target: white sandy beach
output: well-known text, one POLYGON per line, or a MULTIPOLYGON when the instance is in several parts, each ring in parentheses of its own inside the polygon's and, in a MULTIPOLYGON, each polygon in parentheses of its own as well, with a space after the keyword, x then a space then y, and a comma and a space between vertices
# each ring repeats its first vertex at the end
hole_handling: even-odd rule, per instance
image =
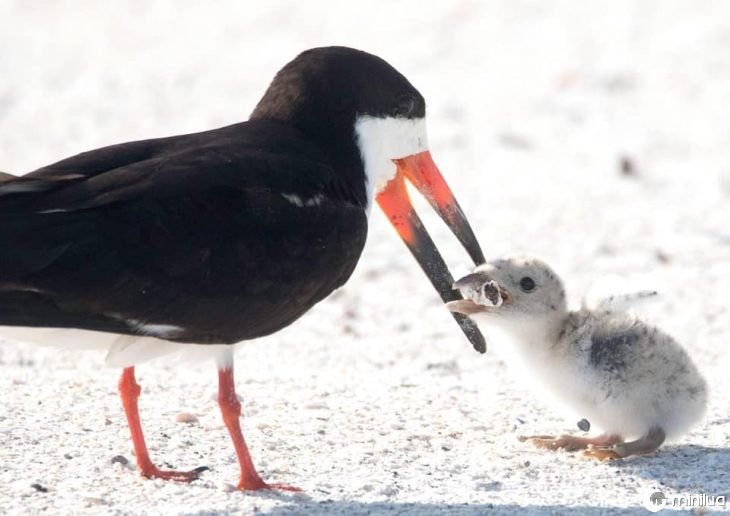
MULTIPOLYGON (((0 170, 20 174, 70 155, 107 144, 207 129, 246 119, 276 71, 303 49, 330 44, 348 45, 380 55, 405 74, 427 99, 431 152, 465 210, 488 257, 520 250, 541 256, 563 276, 575 304, 601 278, 659 290, 662 296, 642 313, 683 343, 711 385, 707 417, 690 433, 651 456, 604 464, 564 452, 545 453, 517 440, 519 434, 578 432, 575 420, 565 419, 523 387, 491 350, 485 356, 474 352, 381 212, 373 211, 368 245, 350 282, 284 332, 237 347, 237 387, 243 399, 243 429, 260 472, 267 480, 300 486, 303 494, 233 492, 238 473, 234 452, 214 399, 217 381, 214 363, 183 364, 163 359, 138 367, 141 415, 151 453, 160 464, 185 469, 206 465, 211 469, 190 485, 142 479, 136 473, 129 433, 116 390, 119 370, 105 367, 103 353, 66 351, 0 340, 0 514, 411 514, 415 515, 564 514, 648 513, 642 505, 656 489, 671 497, 730 495, 730 4, 722 1, 508 2, 381 3, 129 1, 120 3, 0 0, 0 170), (197 424, 176 423, 180 411, 197 415, 197 424), (120 454, 130 465, 111 463, 120 454)), ((470 261, 451 234, 419 198, 417 206, 455 275, 466 271, 470 261)))

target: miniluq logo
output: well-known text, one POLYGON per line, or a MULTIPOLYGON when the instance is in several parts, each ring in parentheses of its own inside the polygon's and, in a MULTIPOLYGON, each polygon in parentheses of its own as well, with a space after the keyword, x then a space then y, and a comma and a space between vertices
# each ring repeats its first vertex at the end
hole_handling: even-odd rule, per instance
POLYGON ((726 495, 713 496, 704 494, 690 495, 680 495, 669 497, 659 490, 653 490, 643 501, 644 507, 651 512, 660 512, 664 507, 679 508, 727 508, 726 495))

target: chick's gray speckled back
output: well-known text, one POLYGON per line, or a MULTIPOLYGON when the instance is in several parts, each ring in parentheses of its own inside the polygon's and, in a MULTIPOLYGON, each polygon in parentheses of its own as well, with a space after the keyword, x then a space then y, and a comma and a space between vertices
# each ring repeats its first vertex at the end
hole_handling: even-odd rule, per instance
MULTIPOLYGON (((628 314, 593 312, 584 309, 569 315, 559 346, 570 351, 580 365, 593 380, 592 390, 596 401, 621 404, 630 401, 630 405, 646 413, 657 411, 671 400, 676 407, 686 402, 686 407, 704 407, 707 399, 707 385, 686 351, 667 333, 628 314)), ((667 433, 671 437, 673 424, 668 426, 667 433)))

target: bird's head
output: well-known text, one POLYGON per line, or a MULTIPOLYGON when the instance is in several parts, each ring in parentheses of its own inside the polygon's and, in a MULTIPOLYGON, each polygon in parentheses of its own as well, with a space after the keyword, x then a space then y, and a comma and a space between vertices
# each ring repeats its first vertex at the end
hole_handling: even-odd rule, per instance
POLYGON ((539 259, 523 256, 514 256, 485 263, 479 266, 470 274, 454 282, 454 288, 459 290, 465 298, 447 303, 447 307, 450 311, 463 314, 494 323, 496 321, 512 326, 522 324, 528 320, 534 321, 551 320, 561 322, 567 313, 566 296, 562 281, 550 267, 539 259))
MULTIPOLYGON (((482 263, 484 259, 481 249, 464 214, 433 160, 429 151, 426 129, 426 106, 424 98, 406 78, 381 58, 358 50, 344 47, 323 47, 305 51, 280 70, 250 118, 279 120, 297 128, 324 153, 353 199, 369 213, 375 200, 416 258, 444 301, 458 299, 459 295, 451 289, 453 280, 439 253, 412 207, 405 184, 406 179, 424 196, 457 237, 475 263, 482 263)), ((475 325, 460 313, 454 315, 476 349, 483 352, 486 348, 482 337, 475 325)))

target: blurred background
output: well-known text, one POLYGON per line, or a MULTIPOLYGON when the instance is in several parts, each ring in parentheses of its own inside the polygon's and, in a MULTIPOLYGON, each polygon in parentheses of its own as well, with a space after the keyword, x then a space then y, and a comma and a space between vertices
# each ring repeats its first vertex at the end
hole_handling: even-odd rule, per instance
MULTIPOLYGON (((254 427, 253 444, 280 439, 278 448, 257 453, 267 468, 320 496, 392 503, 434 503, 419 509, 437 511, 440 503, 523 504, 525 482, 541 493, 542 509, 587 504, 580 492, 590 493, 597 507, 633 506, 640 491, 671 473, 680 477, 670 489, 716 491, 730 482, 707 463, 730 472, 728 453, 707 452, 728 447, 730 301, 730 101, 730 4, 724 1, 564 1, 342 2, 44 1, 1 1, 0 6, 0 170, 20 174, 73 154, 111 143, 204 130, 245 120, 278 69, 306 48, 334 44, 356 47, 381 56, 406 75, 427 99, 431 152, 464 208, 488 257, 518 251, 542 256, 563 276, 575 304, 599 280, 616 289, 656 288, 662 296, 645 314, 679 338, 709 379, 714 393, 706 424, 687 440, 707 449, 687 448, 645 467, 585 472, 585 465, 567 457, 546 477, 536 454, 523 467, 526 450, 514 440, 515 424, 528 433, 573 429, 518 386, 495 355, 476 356, 382 215, 374 211, 368 245, 352 281, 291 328, 239 350, 240 378, 254 427), (312 439, 319 443, 317 412, 340 431, 332 463, 313 465, 312 439), (431 434, 446 442, 449 432, 463 435, 444 444, 422 446, 414 435, 431 434), (599 496, 598 485, 614 485, 619 472, 629 480, 599 496), (581 479, 569 494, 559 487, 572 475, 581 479), (362 450, 375 450, 379 460, 357 462, 362 450), (392 460, 400 481, 383 469, 392 460), (406 446, 405 458, 387 454, 406 446), (299 411, 304 404, 324 408, 299 411)), ((45 425, 25 408, 37 393, 70 390, 45 409, 49 422, 78 418, 91 413, 63 396, 95 404, 120 429, 97 460, 128 444, 114 394, 115 370, 97 376, 103 355, 63 353, 6 342, 0 351, 3 382, 0 407, 15 414, 5 441, 7 458, 23 457, 22 425, 45 425)), ((150 428, 167 424, 182 405, 207 415, 212 427, 220 424, 205 392, 214 385, 212 364, 194 366, 189 374, 163 363, 143 370, 142 385, 168 391, 145 402, 159 409, 147 416, 150 428)), ((468 260, 446 229, 419 200, 417 206, 456 275, 467 270, 468 260)), ((37 471, 62 471, 70 465, 52 454, 37 465, 37 471)), ((88 480, 100 497, 116 508, 120 502, 104 483, 88 480)), ((77 495, 59 488, 57 503, 78 503, 77 495)), ((25 493, 21 485, 0 501, 13 504, 25 493)), ((230 501, 212 486, 221 503, 207 509, 223 510, 230 501)), ((135 498, 127 508, 140 511, 145 502, 135 498)), ((149 496, 163 497, 172 492, 167 485, 149 496)))

